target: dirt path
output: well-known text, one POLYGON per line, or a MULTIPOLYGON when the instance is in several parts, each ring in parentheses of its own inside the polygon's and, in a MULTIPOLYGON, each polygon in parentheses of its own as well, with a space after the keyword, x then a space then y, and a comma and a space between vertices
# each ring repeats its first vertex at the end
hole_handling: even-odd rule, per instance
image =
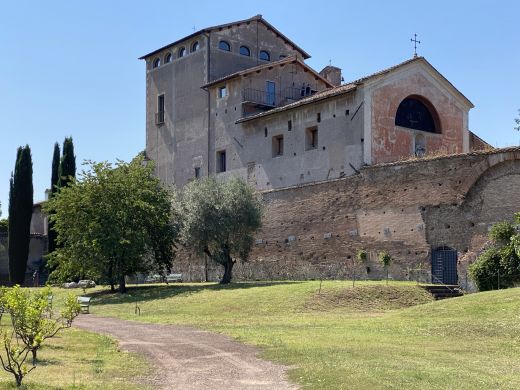
POLYGON ((228 337, 183 326, 148 324, 90 315, 82 315, 75 320, 74 325, 79 328, 109 335, 118 339, 121 349, 145 355, 156 369, 150 378, 146 378, 146 383, 162 389, 249 389, 253 390, 268 389, 297 389, 298 387, 287 382, 284 367, 259 359, 255 348, 237 342, 228 337))

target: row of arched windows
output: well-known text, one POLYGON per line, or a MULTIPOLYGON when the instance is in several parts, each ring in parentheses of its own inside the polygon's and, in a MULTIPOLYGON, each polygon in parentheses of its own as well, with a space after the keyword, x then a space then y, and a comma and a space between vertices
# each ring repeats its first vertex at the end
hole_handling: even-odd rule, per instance
MULTIPOLYGON (((180 47, 177 51, 177 58, 180 58, 186 56, 188 52, 187 51, 186 47, 182 46, 184 47, 180 47)), ((170 63, 173 59, 174 58, 172 53, 168 52, 164 57, 164 63, 170 63)), ((200 48, 200 45, 198 41, 196 41, 191 45, 190 49, 190 53, 191 51, 192 53, 196 51, 200 48)), ((162 58, 158 57, 154 59, 153 64, 153 68, 157 68, 157 67, 161 66, 161 59, 162 58)))
MULTIPOLYGON (((269 52, 265 50, 260 50, 259 53, 258 58, 264 61, 271 61, 271 57, 269 52)), ((231 51, 231 46, 228 41, 222 40, 221 40, 218 45, 219 49, 220 49, 224 51, 231 51)), ((239 49, 239 54, 250 57, 251 55, 251 51, 249 47, 242 45, 239 49)), ((280 59, 284 58, 283 54, 280 58, 280 59)))

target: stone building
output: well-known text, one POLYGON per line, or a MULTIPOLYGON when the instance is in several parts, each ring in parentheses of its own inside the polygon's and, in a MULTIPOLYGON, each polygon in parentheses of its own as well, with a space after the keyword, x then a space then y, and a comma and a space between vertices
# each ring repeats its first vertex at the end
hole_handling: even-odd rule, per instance
MULTIPOLYGON (((318 73, 305 63, 309 55, 259 15, 245 20, 204 29, 142 57, 146 62, 146 154, 156 162, 157 173, 163 182, 180 186, 198 177, 213 175, 223 179, 230 175, 239 175, 260 190, 267 206, 263 229, 259 234, 250 261, 236 266, 236 277, 246 279, 342 278, 351 276, 353 258, 357 250, 366 249, 370 256, 361 277, 381 278, 382 270, 376 259, 377 252, 386 248, 396 260, 389 271, 393 278, 460 284, 469 288, 466 267, 487 244, 487 233, 492 223, 511 218, 520 208, 520 149, 492 150, 488 144, 469 131, 468 114, 473 104, 424 58, 414 57, 395 66, 344 84, 340 69, 330 65, 318 73)), ((190 280, 217 279, 221 269, 186 252, 176 258, 176 270, 190 280)))
POLYGON ((468 112, 474 105, 424 58, 416 57, 390 68, 342 85, 341 69, 328 65, 319 73, 304 63, 309 55, 259 15, 249 19, 204 29, 141 57, 146 61, 146 154, 156 162, 158 176, 166 183, 181 186, 194 178, 214 174, 218 176, 239 175, 261 190, 280 188, 353 175, 363 166, 403 159, 416 155, 465 153, 482 145, 482 141, 468 130, 468 112))

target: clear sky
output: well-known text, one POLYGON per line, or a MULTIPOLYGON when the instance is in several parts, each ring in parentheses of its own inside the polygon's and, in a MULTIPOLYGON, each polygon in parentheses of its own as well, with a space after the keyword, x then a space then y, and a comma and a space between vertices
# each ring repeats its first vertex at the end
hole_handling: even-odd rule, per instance
POLYGON ((42 200, 50 182, 53 142, 63 142, 64 136, 73 136, 78 166, 85 159, 113 161, 117 158, 129 160, 145 147, 145 67, 138 57, 202 28, 247 18, 259 13, 313 57, 306 62, 319 71, 330 61, 341 68, 346 82, 406 60, 413 55, 411 38, 415 32, 421 42, 418 51, 475 104, 470 113, 469 128, 494 146, 519 145, 520 134, 513 129, 520 105, 520 32, 519 27, 520 1, 399 1, 257 1, 111 1, 91 0, 42 1, 0 0, 0 198, 4 218, 7 213, 9 181, 18 145, 30 144, 32 151, 34 170, 35 201, 42 200))

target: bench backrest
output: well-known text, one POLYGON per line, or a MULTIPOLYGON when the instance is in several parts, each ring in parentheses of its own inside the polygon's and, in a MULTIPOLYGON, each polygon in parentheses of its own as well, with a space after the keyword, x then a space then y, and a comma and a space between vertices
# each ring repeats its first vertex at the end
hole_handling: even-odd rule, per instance
POLYGON ((81 296, 77 298, 79 303, 90 303, 91 297, 85 297, 81 296))

